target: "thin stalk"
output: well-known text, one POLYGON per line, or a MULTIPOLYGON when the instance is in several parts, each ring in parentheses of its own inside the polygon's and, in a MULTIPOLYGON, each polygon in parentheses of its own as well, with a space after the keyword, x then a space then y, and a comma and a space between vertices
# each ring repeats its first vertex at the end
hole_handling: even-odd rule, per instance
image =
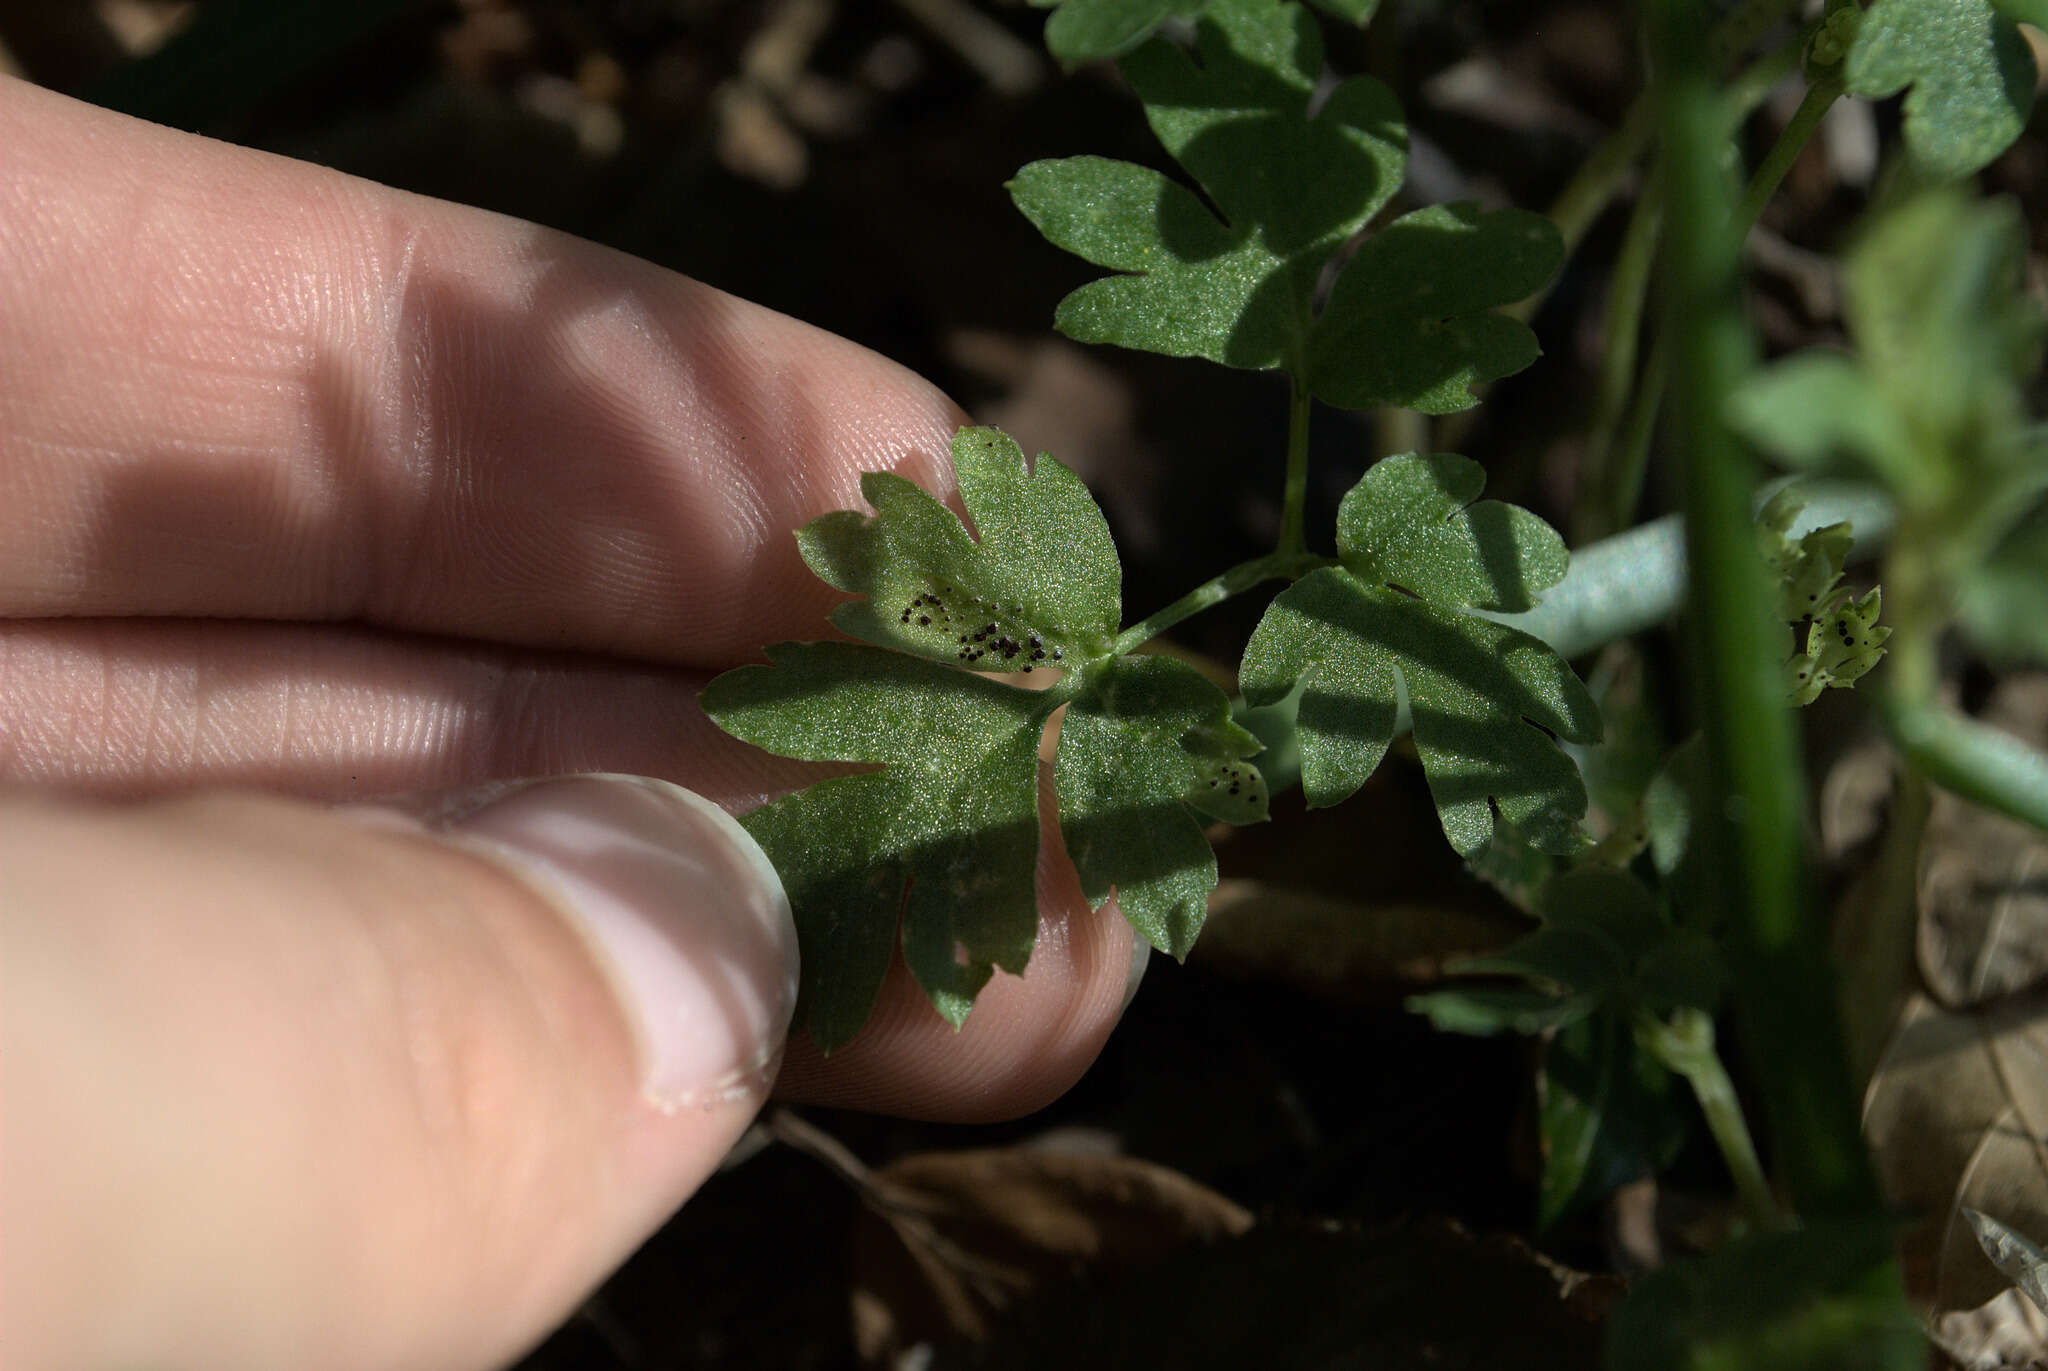
POLYGON ((1738 237, 1746 235, 1759 219, 1764 208, 1834 103, 1844 92, 1843 84, 1837 79, 1825 79, 1811 86, 1796 111, 1753 174, 1734 214, 1738 237))
MULTIPOLYGON (((1661 227, 1660 196, 1652 185, 1632 217, 1610 281, 1609 306, 1603 328, 1607 345, 1588 448, 1593 464, 1586 522, 1578 541, 1598 537, 1627 526, 1640 499, 1650 442, 1667 379, 1668 351, 1664 334, 1659 336, 1640 375, 1635 403, 1623 428, 1621 414, 1638 353, 1637 330, 1661 227)), ((1752 176, 1733 217, 1737 238, 1745 237, 1843 88, 1836 80, 1815 84, 1752 176)), ((1738 98, 1732 105, 1745 111, 1752 102, 1738 98)))
POLYGON ((1298 551, 1278 552, 1234 565, 1123 632, 1113 643, 1112 652, 1119 655, 1129 653, 1189 618, 1271 579, 1295 579, 1318 567, 1335 564, 1332 559, 1298 551))
POLYGON ((1668 378, 1670 347, 1668 336, 1661 329, 1653 341, 1640 378, 1638 392, 1621 434, 1613 507, 1623 527, 1627 526, 1639 505, 1648 467, 1650 450, 1663 404, 1668 378))
POLYGON ((1639 96, 1613 131, 1592 152, 1551 206, 1547 215, 1560 230, 1567 257, 1575 250, 1591 227, 1628 178, 1637 160, 1648 146, 1655 127, 1655 109, 1647 96, 1639 96))
POLYGON ((1744 1213, 1753 1229, 1760 1231, 1782 1226, 1783 1218, 1765 1175, 1737 1093, 1716 1049, 1712 1016, 1695 1008, 1676 1010, 1668 1023, 1645 1011, 1636 1015, 1635 1030, 1638 1043, 1665 1067, 1684 1078, 1693 1091, 1734 1182, 1744 1213))
POLYGON ((1871 1214, 1879 1199, 1860 1133, 1858 1102, 1836 1009, 1835 978, 1811 897, 1803 843, 1805 794, 1794 729, 1777 660, 1758 646, 1779 639, 1764 569, 1756 554, 1751 504, 1759 472, 1724 420, 1727 397, 1754 361, 1737 302, 1740 237, 1734 232, 1734 197, 1720 166, 1732 129, 1726 102, 1714 86, 1694 0, 1645 0, 1658 71, 1667 242, 1662 318, 1671 338, 1671 398, 1686 518, 1697 695, 1701 705, 1712 795, 1702 826, 1715 902, 1725 915, 1736 1007, 1744 1023, 1775 1146, 1796 1203, 1811 1216, 1871 1214))
MULTIPOLYGON (((1851 888, 1857 902, 1844 905, 1833 939, 1843 972, 1841 1005, 1852 1069, 1862 1081, 1876 1068, 1900 1007, 1917 977, 1915 948, 1919 915, 1919 855, 1933 800, 1926 777, 1909 756, 1909 764, 1898 768, 1888 824, 1873 868, 1851 888)), ((1882 699, 1933 703, 1938 685, 1937 645, 1943 618, 1933 599, 1932 570, 1923 551, 1929 529, 1905 519, 1883 569, 1885 618, 1892 628, 1884 665, 1882 699)))
POLYGON ((1305 506, 1308 481, 1308 451, 1310 395, 1302 381, 1297 377, 1291 379, 1287 463, 1283 500, 1281 531, 1276 556, 1297 556, 1305 551, 1305 506))
MULTIPOLYGON (((1637 160, 1648 147, 1657 128, 1656 109, 1648 91, 1638 95, 1617 126, 1598 144, 1551 206, 1547 215, 1559 229, 1568 259, 1609 203, 1619 194, 1637 160)), ((1766 53, 1736 76, 1727 89, 1726 99, 1744 114, 1755 108, 1798 62, 1804 45, 1795 42, 1766 53)), ((1730 60, 1793 6, 1796 0, 1766 0, 1725 20, 1712 39, 1718 61, 1730 60)), ((1550 287, 1502 311, 1523 323, 1532 318, 1550 293, 1550 287)))
MULTIPOLYGON (((1661 205, 1653 182, 1633 211, 1609 281, 1603 320, 1604 350, 1587 450, 1590 465, 1582 507, 1585 511, 1572 541, 1581 545, 1628 527, 1640 494, 1642 470, 1630 471, 1630 445, 1620 441, 1623 418, 1636 377, 1642 318, 1661 228, 1661 205)), ((1646 442, 1639 449, 1646 457, 1646 442)))
POLYGON ((1866 1082, 1880 1061, 1903 1004, 1917 978, 1915 947, 1919 914, 1918 875, 1920 847, 1931 808, 1931 792, 1925 777, 1913 766, 1899 767, 1886 830, 1875 860, 1851 885, 1842 900, 1834 938, 1836 956, 1842 967, 1841 1012, 1851 1069, 1857 1081, 1866 1082))

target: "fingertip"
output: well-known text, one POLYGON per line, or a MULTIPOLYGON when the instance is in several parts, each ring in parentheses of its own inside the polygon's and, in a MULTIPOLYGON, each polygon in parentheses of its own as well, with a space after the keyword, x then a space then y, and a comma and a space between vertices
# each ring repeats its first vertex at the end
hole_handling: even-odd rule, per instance
POLYGON ((871 1020, 856 1040, 827 1057, 802 1033, 793 1038, 775 1091, 779 1099, 953 1123, 985 1123, 1012 1119, 1046 1107, 1073 1086, 1094 1063, 1127 1004, 1147 951, 1110 900, 1097 910, 1078 900, 1049 907, 1041 915, 1037 945, 1022 977, 998 972, 983 990, 964 1024, 956 1031, 936 1011, 899 956, 890 970, 871 1020))

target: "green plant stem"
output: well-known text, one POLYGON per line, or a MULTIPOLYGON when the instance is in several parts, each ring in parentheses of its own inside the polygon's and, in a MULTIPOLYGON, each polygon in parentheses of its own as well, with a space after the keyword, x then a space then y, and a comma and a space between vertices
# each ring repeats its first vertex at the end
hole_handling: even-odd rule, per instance
POLYGON ((1112 645, 1113 654, 1128 654, 1189 618, 1269 580, 1297 578, 1316 568, 1335 564, 1333 559, 1300 552, 1277 552, 1234 565, 1138 623, 1123 631, 1112 645))
POLYGON ((1559 229, 1568 256, 1575 251, 1587 232, 1626 181, 1640 155, 1648 147, 1655 128, 1655 108, 1646 95, 1637 98, 1613 131, 1594 149, 1550 207, 1547 215, 1559 229))
MULTIPOLYGON (((1552 204, 1547 215, 1560 231, 1568 258, 1625 183, 1636 162, 1650 144, 1657 127, 1656 107, 1647 90, 1633 102, 1618 125, 1597 145, 1552 204)), ((1793 7, 1797 0, 1758 0, 1739 9, 1717 28, 1711 40, 1718 61, 1730 60, 1793 7)), ((1736 78, 1727 91, 1728 99, 1745 112, 1761 102, 1798 61, 1803 45, 1794 43, 1765 54, 1736 78)), ((1546 289, 1502 312, 1527 323, 1550 293, 1546 289)))
POLYGON ((1628 526, 1640 496, 1643 462, 1629 458, 1647 453, 1647 445, 1622 440, 1622 421, 1635 380, 1642 319, 1661 228, 1661 203, 1653 181, 1633 211, 1609 281, 1603 320, 1603 357, 1587 449, 1589 464, 1580 508, 1584 511, 1573 540, 1578 545, 1612 534, 1628 526))
POLYGON ((1622 526, 1627 526, 1640 502, 1651 449, 1664 399, 1668 378, 1670 347, 1668 336, 1661 329, 1653 339, 1638 384, 1638 389, 1620 436, 1616 486, 1614 498, 1622 526))
POLYGON ((1834 103, 1843 93, 1844 87, 1838 79, 1824 79, 1811 86, 1794 114, 1752 175, 1735 213, 1738 236, 1745 236, 1758 220, 1764 208, 1834 103))
MULTIPOLYGON (((1901 1007, 1917 976, 1915 948, 1919 918, 1919 857, 1932 799, 1926 776, 1909 755, 1909 765, 1898 768, 1889 819, 1873 869, 1851 889, 1856 902, 1842 906, 1833 938, 1843 971, 1841 1004, 1851 1068, 1864 1081, 1877 1065, 1901 1007)), ((1936 606, 1932 568, 1924 552, 1927 530, 1905 517, 1883 570, 1885 620, 1892 626, 1880 690, 1880 701, 1908 699, 1922 705, 1933 704, 1938 683, 1937 646, 1944 616, 1936 606)))
POLYGON ((1933 703, 1917 705, 1890 691, 1880 696, 1885 728, 1908 761, 1930 780, 1968 800, 2044 830, 2048 830, 2048 757, 2010 734, 1975 721, 1933 703))
POLYGON ((1763 1170, 1736 1091, 1716 1049, 1712 1017, 1699 1009, 1681 1008, 1667 1022, 1645 1011, 1635 1016, 1636 1041, 1666 1068, 1683 1077, 1692 1089, 1733 1180, 1745 1214, 1753 1229, 1762 1230, 1778 1227, 1784 1222, 1763 1170))
MULTIPOLYGON (((1638 354, 1637 332, 1661 228, 1660 195, 1653 183, 1633 214, 1610 279, 1608 307, 1603 326, 1606 349, 1588 445, 1591 466, 1584 520, 1575 541, 1585 541, 1627 526, 1640 498, 1650 444, 1668 376, 1668 350, 1662 333, 1655 341, 1635 387, 1636 400, 1623 427, 1622 416, 1638 354)), ((1745 237, 1842 90, 1839 81, 1824 81, 1810 88, 1802 104, 1751 177, 1734 217, 1736 236, 1745 237)), ((1751 102, 1742 97, 1731 104, 1746 111, 1751 102)))
POLYGON ((1308 481, 1308 448, 1310 405, 1310 393, 1299 377, 1291 379, 1286 477, 1283 496, 1282 525, 1276 555, 1283 557, 1302 554, 1305 549, 1305 506, 1308 481))
POLYGON ((1879 1199, 1860 1133, 1858 1100, 1836 1011, 1835 977, 1811 898, 1803 844, 1805 790, 1778 660, 1762 647, 1780 640, 1750 515, 1756 467, 1724 421, 1727 396, 1753 363, 1738 304, 1739 239, 1721 157, 1733 128, 1705 63, 1706 49, 1694 0, 1645 0, 1659 82, 1667 242, 1661 318, 1671 337, 1671 397, 1685 511, 1693 629, 1692 646, 1712 795, 1701 825, 1715 905, 1724 912, 1737 1008, 1745 1025, 1778 1159, 1800 1210, 1815 1216, 1870 1214, 1879 1199))

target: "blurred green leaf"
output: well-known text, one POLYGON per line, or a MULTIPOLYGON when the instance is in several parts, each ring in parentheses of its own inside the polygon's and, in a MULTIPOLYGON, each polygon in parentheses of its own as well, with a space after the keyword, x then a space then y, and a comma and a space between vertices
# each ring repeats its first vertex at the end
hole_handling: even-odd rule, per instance
POLYGON ((1406 1001, 1407 1009, 1425 1015, 1438 1030, 1470 1036, 1489 1036, 1504 1032, 1532 1035, 1579 1021, 1594 1012, 1599 997, 1591 995, 1566 996, 1527 988, 1477 986, 1413 996, 1406 1001))
POLYGON ((1539 1089, 1539 1124, 1543 1161, 1538 1190, 1538 1227, 1548 1227, 1573 1210, 1669 1166, 1685 1143, 1693 1114, 1681 1104, 1677 1079, 1650 1055, 1639 1050, 1628 1025, 1617 1012, 1604 1010, 1559 1030, 1545 1046, 1539 1089))
POLYGON ((2024 288, 2025 228, 2009 201, 1976 202, 1949 191, 1936 190, 1881 216, 1850 253, 1845 271, 1847 316, 1857 355, 1803 354, 1759 373, 1731 397, 1730 421, 1756 444, 1804 467, 1833 459, 1864 468, 1890 488, 1902 518, 1943 566, 1974 566, 2048 482, 2048 465, 2024 424, 2024 386, 2038 364, 2045 318, 2024 288))
POLYGON ((1960 624, 1975 646, 1997 665, 2048 664, 2048 505, 2041 505, 2012 531, 1982 562, 1963 569, 1957 607, 1960 624))
MULTIPOLYGON (((2015 140, 2025 126, 2037 77, 2030 49, 2012 21, 1989 0, 1874 0, 1863 16, 1845 63, 1846 86, 1852 94, 1881 99, 1905 90, 1905 139, 1913 159, 1928 173, 1946 179, 1962 178, 1984 167, 2015 140)), ((2023 13, 2039 7, 2022 3, 2023 13)))
POLYGON ((1855 537, 1850 523, 1840 522, 1811 529, 1795 542, 1788 533, 1805 504, 1796 487, 1788 487, 1770 498, 1758 516, 1759 539, 1766 561, 1779 584, 1778 616, 1791 624, 1823 613, 1833 599, 1855 537))
POLYGON ((1892 1262, 1889 1220, 1816 1218, 1800 1230, 1743 1236, 1704 1257, 1670 1263, 1643 1280, 1608 1321, 1606 1366, 1609 1371, 1921 1371, 1928 1359, 1924 1334, 1903 1298, 1892 1262))
POLYGON ((1083 63, 1117 57, 1147 39, 1171 14, 1198 12, 1204 0, 1030 0, 1035 7, 1055 9, 1045 27, 1045 45, 1061 65, 1070 69, 1083 63))
MULTIPOLYGON (((1045 39, 1049 51, 1067 69, 1089 62, 1121 56, 1151 36, 1170 16, 1193 17, 1201 12, 1209 0, 1029 0, 1034 7, 1055 9, 1046 26, 1045 39)), ((1370 21, 1380 0, 1313 0, 1317 7, 1345 22, 1361 26, 1370 21)))

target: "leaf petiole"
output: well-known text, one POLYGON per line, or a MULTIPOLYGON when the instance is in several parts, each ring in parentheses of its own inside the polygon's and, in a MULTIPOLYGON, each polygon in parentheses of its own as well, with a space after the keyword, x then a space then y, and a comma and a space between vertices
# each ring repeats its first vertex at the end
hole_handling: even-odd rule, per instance
POLYGON ((1236 564, 1119 634, 1111 648, 1112 655, 1128 654, 1192 616, 1224 602, 1270 579, 1296 580, 1318 568, 1337 565, 1334 559, 1300 551, 1282 551, 1236 564))
POLYGON ((1310 393, 1299 377, 1291 378, 1287 463, 1283 500, 1282 525, 1276 556, 1300 555, 1306 550, 1305 529, 1305 507, 1308 478, 1308 441, 1310 406, 1310 393))
POLYGON ((1811 84, 1802 102, 1752 175, 1734 215, 1736 233, 1746 236, 1833 104, 1845 91, 1840 79, 1826 78, 1811 84))
POLYGON ((1638 1011, 1633 1025, 1638 1044, 1662 1065, 1687 1081, 1699 1103, 1713 1137, 1729 1169, 1748 1220, 1757 1232, 1782 1226, 1779 1208, 1764 1173, 1736 1091, 1716 1048, 1713 1018, 1698 1008, 1680 1008, 1668 1022, 1647 1011, 1638 1011))

